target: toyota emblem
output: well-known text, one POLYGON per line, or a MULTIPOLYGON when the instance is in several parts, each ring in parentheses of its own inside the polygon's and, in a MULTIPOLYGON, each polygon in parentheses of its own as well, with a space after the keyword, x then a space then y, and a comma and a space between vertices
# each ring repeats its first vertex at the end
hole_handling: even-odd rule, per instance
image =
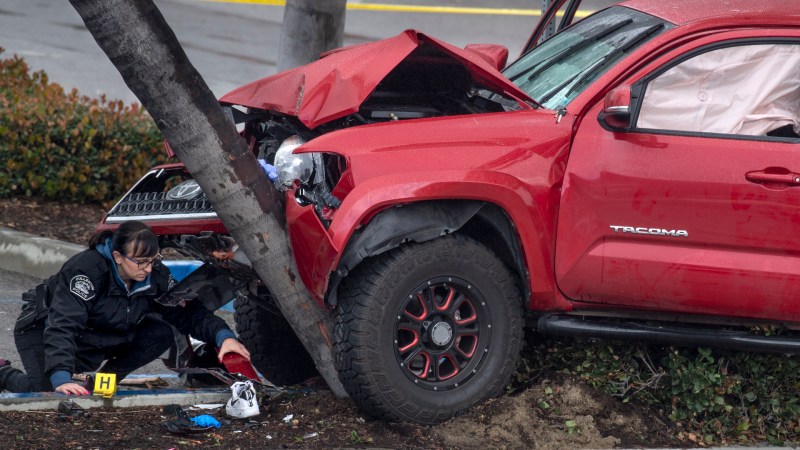
POLYGON ((181 201, 190 200, 198 197, 202 194, 202 190, 195 180, 191 179, 185 181, 170 189, 167 194, 167 199, 171 201, 181 201))

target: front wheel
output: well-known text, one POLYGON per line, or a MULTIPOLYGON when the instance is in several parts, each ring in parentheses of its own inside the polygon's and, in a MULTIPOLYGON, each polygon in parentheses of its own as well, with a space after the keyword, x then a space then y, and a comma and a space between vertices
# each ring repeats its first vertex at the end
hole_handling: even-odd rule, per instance
POLYGON ((279 385, 287 385, 298 384, 317 374, 314 362, 287 321, 275 305, 271 310, 262 305, 273 303, 269 292, 261 292, 264 298, 258 301, 243 295, 238 297, 235 304, 235 321, 239 338, 251 353, 253 366, 268 380, 279 385))
POLYGON ((448 236, 433 241, 407 245, 365 261, 346 279, 340 289, 336 335, 337 368, 346 390, 363 411, 377 418, 435 424, 448 419, 474 404, 501 393, 514 371, 522 340, 522 310, 519 289, 508 268, 486 247, 463 236, 448 236))

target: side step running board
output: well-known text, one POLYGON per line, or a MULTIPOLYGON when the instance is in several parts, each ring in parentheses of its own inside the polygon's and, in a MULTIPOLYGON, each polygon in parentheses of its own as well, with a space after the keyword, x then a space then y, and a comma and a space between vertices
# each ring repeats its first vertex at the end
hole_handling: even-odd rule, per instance
POLYGON ((740 351, 769 352, 791 354, 800 353, 800 338, 762 336, 740 331, 709 327, 705 328, 683 324, 660 322, 637 322, 629 320, 613 320, 576 316, 548 314, 538 319, 537 328, 539 332, 546 335, 576 337, 586 337, 613 340, 630 340, 643 342, 685 346, 708 346, 740 351))

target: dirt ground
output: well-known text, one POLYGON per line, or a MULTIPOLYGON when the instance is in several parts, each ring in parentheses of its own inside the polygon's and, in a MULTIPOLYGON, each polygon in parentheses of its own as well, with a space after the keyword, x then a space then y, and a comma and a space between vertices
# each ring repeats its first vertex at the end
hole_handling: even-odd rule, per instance
MULTIPOLYGON (((262 414, 251 421, 236 420, 203 434, 183 435, 171 434, 163 429, 162 423, 175 418, 163 416, 161 407, 131 409, 92 409, 89 417, 69 420, 60 419, 55 411, 0 412, 0 440, 6 448, 162 448, 325 448, 340 447, 497 449, 526 448, 549 449, 665 447, 680 447, 688 444, 674 440, 675 432, 661 413, 639 405, 630 405, 557 374, 548 374, 532 386, 514 395, 494 399, 474 408, 466 414, 434 427, 371 420, 360 414, 349 400, 336 398, 327 390, 275 399, 261 408, 262 414)), ((0 226, 85 245, 104 211, 101 207, 30 201, 26 199, 0 199, 0 226)), ((218 419, 225 418, 224 410, 211 414, 218 419)), ((190 417, 206 413, 189 411, 190 417)))
MULTIPOLYGON (((54 411, 0 412, 0 440, 9 448, 83 448, 158 448, 165 449, 222 447, 234 449, 287 448, 352 448, 509 449, 526 448, 537 449, 624 448, 677 446, 670 436, 669 427, 651 411, 643 411, 595 393, 588 387, 568 381, 562 382, 543 381, 518 395, 493 399, 461 416, 435 427, 369 420, 361 415, 349 400, 337 399, 327 390, 276 400, 261 408, 262 414, 250 420, 233 420, 202 434, 178 435, 165 431, 162 424, 175 418, 164 414, 161 407, 126 409, 91 409, 87 418, 63 419, 54 411), (550 408, 542 409, 542 402, 547 402, 550 408)), ((222 411, 187 411, 190 417, 209 413, 221 421, 226 416, 222 411)))

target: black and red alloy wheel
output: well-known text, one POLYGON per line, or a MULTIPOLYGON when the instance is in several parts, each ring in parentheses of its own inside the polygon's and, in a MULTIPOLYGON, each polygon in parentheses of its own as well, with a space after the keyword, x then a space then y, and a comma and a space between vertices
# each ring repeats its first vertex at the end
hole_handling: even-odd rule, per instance
POLYGON ((491 317, 484 297, 477 289, 466 281, 455 277, 438 277, 422 283, 408 295, 397 313, 394 325, 395 335, 395 357, 404 374, 413 382, 423 388, 437 391, 455 388, 476 373, 491 343, 491 317))

